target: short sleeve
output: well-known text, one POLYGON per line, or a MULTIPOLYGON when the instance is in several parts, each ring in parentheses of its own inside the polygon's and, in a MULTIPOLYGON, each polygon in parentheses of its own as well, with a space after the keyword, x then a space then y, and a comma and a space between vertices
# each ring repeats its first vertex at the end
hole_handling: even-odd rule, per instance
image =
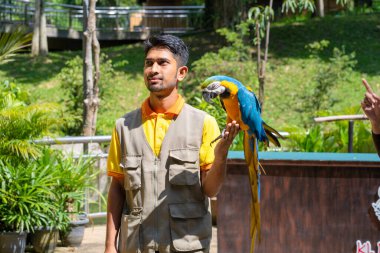
POLYGON ((200 150, 200 164, 201 170, 206 171, 210 169, 215 157, 214 154, 214 150, 216 143, 211 144, 213 140, 214 140, 220 135, 220 131, 217 123, 214 117, 210 116, 211 115, 206 115, 204 119, 204 122, 202 138, 202 142, 200 150))
POLYGON ((122 169, 120 167, 120 163, 121 153, 120 144, 118 136, 116 129, 114 129, 112 134, 110 146, 108 155, 107 164, 107 175, 110 176, 120 178, 124 177, 122 169))

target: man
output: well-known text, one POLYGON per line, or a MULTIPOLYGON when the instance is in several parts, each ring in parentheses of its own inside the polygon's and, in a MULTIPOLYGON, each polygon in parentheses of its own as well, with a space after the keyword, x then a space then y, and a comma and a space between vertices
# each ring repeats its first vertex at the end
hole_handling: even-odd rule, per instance
POLYGON ((366 89, 366 91, 364 99, 361 103, 362 108, 364 112, 368 118, 371 123, 372 133, 373 140, 377 151, 379 156, 380 156, 380 97, 374 93, 372 89, 368 83, 364 78, 362 81, 366 89))
POLYGON ((108 196, 106 252, 132 253, 137 252, 149 253, 190 252, 208 252, 211 238, 211 218, 208 198, 216 195, 220 189, 226 174, 226 161, 228 150, 239 129, 239 125, 234 122, 227 124, 224 136, 213 149, 211 143, 220 133, 214 118, 184 103, 183 99, 178 93, 178 83, 184 79, 189 71, 186 65, 188 58, 188 49, 182 40, 172 35, 160 35, 148 39, 145 44, 144 82, 150 93, 149 97, 144 101, 141 107, 117 120, 111 143, 108 162, 108 174, 113 177, 108 196))

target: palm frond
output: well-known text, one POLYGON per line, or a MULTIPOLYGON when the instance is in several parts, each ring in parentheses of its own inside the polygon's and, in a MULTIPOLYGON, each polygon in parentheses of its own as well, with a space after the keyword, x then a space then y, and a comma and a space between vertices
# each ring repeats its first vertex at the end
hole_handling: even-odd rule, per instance
POLYGON ((31 44, 29 44, 32 38, 32 34, 27 32, 25 28, 21 26, 20 26, 13 30, 15 31, 2 33, 0 36, 0 64, 12 61, 12 57, 14 57, 15 56, 17 52, 19 52, 30 45, 31 44))

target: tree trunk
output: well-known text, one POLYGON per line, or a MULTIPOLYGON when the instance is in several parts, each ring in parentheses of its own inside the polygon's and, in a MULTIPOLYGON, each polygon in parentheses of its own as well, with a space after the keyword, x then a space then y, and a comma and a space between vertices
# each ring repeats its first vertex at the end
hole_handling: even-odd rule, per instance
POLYGON ((99 92, 98 83, 100 75, 99 68, 99 57, 100 47, 96 35, 96 16, 95 14, 96 0, 89 0, 89 4, 87 1, 83 1, 84 22, 86 23, 83 35, 84 56, 83 59, 84 62, 83 67, 83 89, 84 103, 83 126, 83 136, 90 136, 95 135, 96 129, 97 112, 99 105, 99 92), (95 61, 95 77, 93 73, 93 56, 95 61))
POLYGON ((318 0, 318 15, 319 17, 323 17, 325 16, 324 5, 324 0, 318 0))
POLYGON ((44 0, 40 0, 41 5, 40 14, 40 34, 39 32, 40 38, 40 42, 39 47, 40 45, 39 51, 39 55, 42 56, 46 56, 48 53, 48 44, 47 40, 46 23, 46 17, 44 9, 44 0))
POLYGON ((33 35, 32 42, 32 47, 31 52, 32 56, 37 56, 39 55, 40 41, 40 10, 41 4, 39 3, 43 0, 35 0, 35 4, 34 21, 33 35))
MULTIPOLYGON (((261 110, 263 111, 265 99, 265 92, 266 70, 266 63, 268 58, 268 54, 270 38, 270 33, 271 17, 268 17, 268 18, 265 30, 265 43, 264 54, 264 58, 265 59, 261 60, 261 56, 259 57, 261 62, 260 63, 258 67, 258 71, 259 91, 259 101, 261 105, 261 110)), ((272 9, 273 4, 273 0, 270 0, 269 4, 269 8, 272 9)))
POLYGON ((44 0, 35 0, 35 4, 34 25, 33 31, 32 48, 32 56, 46 56, 48 53, 47 35, 46 32, 46 17, 44 11, 44 0))

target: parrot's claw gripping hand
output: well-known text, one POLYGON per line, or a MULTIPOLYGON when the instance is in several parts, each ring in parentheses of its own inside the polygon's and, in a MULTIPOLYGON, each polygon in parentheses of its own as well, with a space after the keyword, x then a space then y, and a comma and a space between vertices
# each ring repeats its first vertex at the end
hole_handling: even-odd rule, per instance
POLYGON ((213 144, 220 139, 223 138, 225 133, 226 129, 223 129, 222 132, 217 138, 212 141, 211 140, 210 146, 212 146, 212 144, 213 144))

